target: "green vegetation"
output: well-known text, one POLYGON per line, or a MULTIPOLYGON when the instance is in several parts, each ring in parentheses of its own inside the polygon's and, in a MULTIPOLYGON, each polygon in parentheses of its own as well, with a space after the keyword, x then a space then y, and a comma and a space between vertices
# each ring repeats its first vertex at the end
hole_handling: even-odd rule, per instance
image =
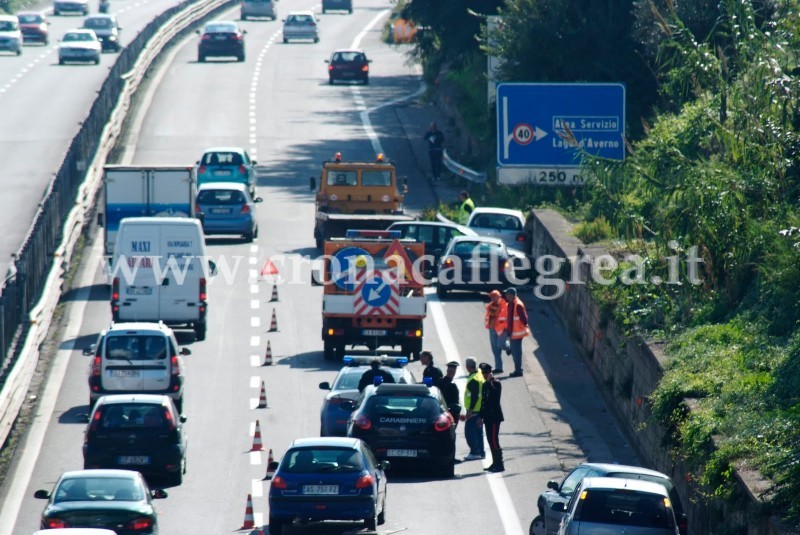
POLYGON ((627 88, 628 158, 624 163, 584 158, 587 187, 574 190, 487 186, 484 203, 520 207, 553 205, 582 220, 575 233, 586 242, 615 240, 619 275, 638 263, 667 281, 674 273, 670 258, 695 251, 700 260, 697 284, 688 283, 689 267, 684 261, 678 265, 679 284, 635 284, 593 287, 605 316, 612 318, 626 333, 662 339, 668 343, 668 371, 652 398, 655 418, 672 430, 667 442, 692 465, 695 479, 704 483, 709 495, 728 498, 733 467, 757 469, 772 482, 764 514, 779 514, 800 525, 800 261, 800 56, 800 0, 733 0, 588 2, 577 0, 508 0, 504 3, 470 0, 458 4, 433 0, 406 0, 404 15, 427 28, 415 51, 430 79, 443 75, 462 88, 464 120, 489 150, 482 166, 492 166, 494 119, 481 100, 483 53, 489 51, 502 59, 500 78, 505 81, 570 82, 624 82, 627 88), (489 36, 484 20, 487 15, 503 15, 501 29, 489 36))

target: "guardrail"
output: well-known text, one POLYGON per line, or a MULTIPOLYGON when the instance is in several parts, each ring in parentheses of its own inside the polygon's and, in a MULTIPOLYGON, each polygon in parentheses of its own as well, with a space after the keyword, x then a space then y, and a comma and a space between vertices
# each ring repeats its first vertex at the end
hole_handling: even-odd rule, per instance
POLYGON ((488 177, 486 173, 482 173, 471 169, 457 162, 451 158, 445 148, 443 155, 443 163, 448 170, 472 182, 480 184, 487 182, 488 177))
POLYGON ((164 47, 178 35, 214 12, 236 2, 229 0, 186 0, 154 18, 118 56, 99 92, 87 117, 66 153, 62 164, 45 194, 28 233, 0 289, 0 412, 0 445, 4 444, 24 402, 39 358, 40 349, 50 329, 53 314, 62 294, 64 274, 68 271, 77 243, 93 212, 95 200, 102 184, 102 169, 121 132, 133 95, 153 62, 164 47))

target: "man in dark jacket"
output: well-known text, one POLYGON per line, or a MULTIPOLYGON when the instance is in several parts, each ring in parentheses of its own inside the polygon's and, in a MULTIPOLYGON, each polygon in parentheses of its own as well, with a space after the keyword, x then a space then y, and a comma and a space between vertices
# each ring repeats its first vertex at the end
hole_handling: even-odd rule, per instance
POLYGON ((458 361, 452 361, 447 364, 446 373, 440 381, 438 385, 444 399, 448 406, 448 409, 454 420, 456 427, 458 424, 462 408, 460 402, 460 393, 458 387, 454 381, 456 370, 459 365, 458 361))
POLYGON ((443 375, 442 371, 434 365, 433 354, 429 351, 422 351, 420 354, 420 363, 424 366, 423 373, 423 379, 430 377, 431 379, 431 386, 439 386, 439 381, 442 379, 443 375))
POLYGON ((482 399, 478 423, 484 425, 487 439, 489 444, 493 462, 486 470, 492 472, 504 472, 504 466, 502 450, 499 443, 499 427, 504 418, 501 406, 501 398, 502 384, 493 376, 491 364, 481 363, 479 367, 485 380, 481 390, 482 399))
POLYGON ((395 383, 393 376, 388 372, 382 369, 381 368, 381 362, 378 358, 371 361, 371 368, 364 372, 359 382, 358 389, 361 393, 369 385, 374 384, 375 380, 375 377, 381 377, 383 383, 395 383))
POLYGON ((432 122, 424 137, 428 144, 428 148, 433 182, 440 180, 442 171, 442 164, 444 148, 444 134, 438 128, 436 123, 432 122))

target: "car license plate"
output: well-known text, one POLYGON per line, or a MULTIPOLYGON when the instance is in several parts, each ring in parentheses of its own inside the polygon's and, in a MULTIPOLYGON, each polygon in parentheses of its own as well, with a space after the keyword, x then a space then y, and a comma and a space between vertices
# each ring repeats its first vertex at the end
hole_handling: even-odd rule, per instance
POLYGON ((308 495, 337 495, 339 492, 339 485, 303 485, 303 494, 308 495))
POLYGON ((227 36, 223 34, 217 34, 219 35, 215 35, 214 38, 216 40, 223 40, 227 39, 227 36))
POLYGON ((136 369, 125 369, 121 370, 117 369, 118 370, 110 370, 110 375, 113 377, 141 377, 141 371, 136 369))
POLYGON ((118 459, 118 464, 123 465, 147 465, 151 462, 149 456, 119 456, 118 459))
POLYGON ((231 170, 227 169, 223 169, 219 170, 215 170, 214 173, 215 176, 230 176, 231 174, 231 170))
POLYGON ((127 295, 152 295, 152 287, 128 287, 126 290, 127 295))
POLYGON ((211 213, 218 214, 230 214, 231 210, 227 208, 213 208, 212 210, 211 208, 211 213))
POLYGON ((398 457, 417 458, 417 450, 403 449, 387 449, 387 457, 398 457))
POLYGON ((371 329, 364 329, 363 332, 363 336, 378 336, 378 337, 387 335, 387 330, 371 329))

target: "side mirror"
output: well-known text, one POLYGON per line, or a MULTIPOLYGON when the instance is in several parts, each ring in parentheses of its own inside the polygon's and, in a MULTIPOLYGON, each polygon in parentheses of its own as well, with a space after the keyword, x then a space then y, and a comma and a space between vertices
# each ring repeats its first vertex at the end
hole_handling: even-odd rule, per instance
POLYGON ((263 202, 263 198, 259 197, 257 197, 252 201, 255 203, 259 203, 263 202))
POLYGON ((326 381, 324 382, 319 383, 319 388, 325 390, 331 390, 331 387, 329 382, 326 381))
POLYGON ((316 180, 314 176, 311 176, 309 179, 309 185, 310 191, 315 191, 316 189, 316 180))
MULTIPOLYGON (((246 34, 248 33, 246 29, 243 29, 242 32, 242 34, 246 34)), ((255 163, 255 162, 256 161, 252 162, 255 163)))
POLYGON ((329 59, 325 59, 324 61, 327 65, 328 63, 329 65, 330 61, 329 59))
POLYGON ((46 490, 36 490, 34 494, 34 498, 39 499, 49 499, 50 497, 50 492, 46 490))
POLYGON ((96 344, 92 344, 88 347, 83 349, 82 354, 85 356, 93 356, 96 350, 96 344))
POLYGON ((255 160, 251 160, 251 164, 254 165, 256 165, 258 162, 255 160))
POLYGON ((161 489, 154 489, 152 490, 151 491, 151 497, 155 499, 163 499, 168 497, 168 493, 165 490, 161 489))
POLYGON ((211 276, 216 276, 217 274, 217 267, 216 263, 210 260, 209 261, 209 271, 211 276))
POLYGON ((556 502, 551 505, 551 510, 555 512, 566 512, 567 510, 567 504, 562 502, 556 502))
POLYGON ((182 413, 179 417, 179 421, 182 423, 185 423, 187 420, 187 416, 183 414, 182 413))
POLYGON ((196 30, 195 33, 199 35, 201 34, 201 31, 200 30, 196 30))
POLYGON ((76 421, 82 423, 89 423, 90 419, 90 417, 89 413, 81 413, 76 416, 76 421))
POLYGON ((387 460, 383 460, 379 462, 380 469, 387 470, 392 467, 390 461, 387 460))
POLYGON ((558 482, 553 480, 549 480, 546 485, 548 489, 557 490, 558 490, 558 482))
POLYGON ((180 350, 180 354, 184 356, 192 354, 191 349, 190 349, 186 347, 182 347, 180 350))

